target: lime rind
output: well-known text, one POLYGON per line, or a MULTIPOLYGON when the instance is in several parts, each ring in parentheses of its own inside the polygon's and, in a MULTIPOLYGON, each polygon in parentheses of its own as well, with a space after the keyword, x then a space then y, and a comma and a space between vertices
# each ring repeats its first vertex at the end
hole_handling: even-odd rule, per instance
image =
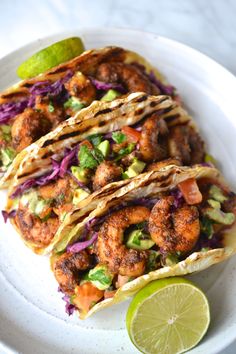
POLYGON ((79 37, 71 37, 55 43, 49 46, 34 54, 19 66, 17 70, 17 75, 22 79, 26 79, 31 78, 48 70, 49 69, 74 58, 79 55, 84 51, 84 45, 82 41, 79 37))
POLYGON ((136 347, 143 353, 166 353, 177 354, 185 352, 197 345, 206 333, 210 322, 210 314, 208 300, 201 290, 189 281, 182 278, 169 278, 161 280, 155 281, 149 284, 137 293, 130 305, 127 314, 126 320, 128 332, 131 340, 136 347))

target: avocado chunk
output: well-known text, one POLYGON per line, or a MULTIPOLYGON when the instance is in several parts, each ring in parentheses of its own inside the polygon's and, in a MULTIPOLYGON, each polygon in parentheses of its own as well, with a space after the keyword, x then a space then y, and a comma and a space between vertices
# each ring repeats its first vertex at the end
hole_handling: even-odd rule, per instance
POLYGON ((83 183, 87 183, 88 179, 87 178, 87 171, 84 169, 78 166, 72 166, 71 169, 71 171, 74 177, 79 181, 83 183))
POLYGON ((220 209, 221 207, 221 206, 220 202, 212 199, 208 199, 207 201, 210 206, 215 209, 220 209))
POLYGON ((177 256, 172 254, 168 255, 165 259, 165 266, 172 266, 176 265, 179 261, 177 256))
POLYGON ((125 179, 134 177, 140 174, 144 169, 146 165, 145 163, 141 161, 136 158, 135 157, 133 162, 123 174, 123 178, 125 179))
POLYGON ((76 205, 81 201, 86 198, 91 194, 81 188, 77 188, 74 193, 73 200, 73 204, 76 205))
POLYGON ((12 162, 15 156, 16 155, 15 150, 11 149, 13 148, 7 147, 9 148, 1 149, 1 154, 2 164, 6 167, 8 167, 12 162))
POLYGON ((101 101, 112 101, 121 95, 119 92, 113 89, 109 89, 111 90, 108 90, 106 94, 101 98, 101 101))
POLYGON ((43 211, 50 203, 51 202, 40 198, 39 197, 36 191, 32 191, 32 192, 27 193, 22 196, 21 200, 20 200, 23 206, 27 206, 28 204, 29 211, 33 214, 37 216, 41 216, 40 215, 43 211))
POLYGON ((154 246, 155 244, 155 242, 150 239, 148 235, 143 232, 143 231, 139 229, 131 232, 128 236, 128 238, 126 244, 128 248, 130 248, 138 250, 146 250, 154 246))
POLYGON ((113 274, 111 273, 106 265, 97 265, 95 268, 90 270, 88 274, 87 279, 96 287, 101 290, 105 290, 105 289, 109 288, 112 283, 113 278, 113 274))
POLYGON ((109 155, 110 149, 110 144, 108 140, 105 140, 103 141, 96 147, 100 150, 104 157, 105 158, 109 155))
POLYGON ((228 198, 224 196, 223 192, 222 191, 218 186, 214 185, 213 184, 210 188, 209 193, 210 197, 215 200, 221 203, 227 200, 228 198))
POLYGON ((205 216, 206 214, 209 218, 217 223, 219 223, 225 225, 232 225, 235 220, 235 215, 232 213, 225 213, 221 210, 218 208, 208 208, 205 212, 205 216))

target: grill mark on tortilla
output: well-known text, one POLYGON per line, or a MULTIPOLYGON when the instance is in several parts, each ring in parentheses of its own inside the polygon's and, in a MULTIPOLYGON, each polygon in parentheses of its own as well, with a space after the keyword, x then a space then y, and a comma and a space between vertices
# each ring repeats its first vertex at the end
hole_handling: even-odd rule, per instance
POLYGON ((85 127, 84 129, 80 129, 77 131, 73 131, 69 133, 64 134, 58 137, 58 139, 54 141, 59 141, 64 140, 71 137, 75 137, 75 136, 79 135, 91 127, 85 127))
POLYGON ((101 110, 96 113, 95 112, 94 118, 102 114, 104 114, 112 112, 112 110, 117 109, 116 108, 118 107, 114 107, 113 109, 112 108, 108 108, 101 110))
POLYGON ((139 103, 144 101, 147 100, 148 96, 146 95, 144 95, 140 97, 135 100, 135 102, 138 102, 139 103))
POLYGON ((54 143, 56 141, 54 139, 51 139, 47 140, 43 143, 42 148, 44 148, 54 143))
POLYGON ((143 108, 139 108, 141 109, 137 109, 134 113, 135 115, 139 115, 143 114, 144 110, 143 108))
POLYGON ((165 118, 165 120, 167 123, 167 124, 172 122, 176 119, 180 117, 180 114, 174 114, 176 115, 172 115, 165 118))
POLYGON ((21 91, 14 92, 3 94, 0 96, 2 100, 3 99, 7 99, 11 98, 9 99, 16 97, 16 98, 24 96, 26 96, 29 94, 27 93, 23 90, 21 91))

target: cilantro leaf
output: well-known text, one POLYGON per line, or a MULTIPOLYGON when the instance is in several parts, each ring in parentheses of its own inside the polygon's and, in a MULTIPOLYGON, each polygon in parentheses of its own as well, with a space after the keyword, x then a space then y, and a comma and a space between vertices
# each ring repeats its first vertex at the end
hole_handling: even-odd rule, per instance
POLYGON ((48 110, 50 113, 54 112, 55 109, 53 105, 52 101, 50 101, 48 106, 48 110))
POLYGON ((78 111, 85 107, 85 105, 81 102, 80 101, 78 98, 72 96, 72 97, 69 98, 64 104, 64 108, 70 108, 74 111, 78 111))
POLYGON ((213 227, 213 222, 208 218, 204 216, 201 221, 201 229, 202 233, 204 233, 210 240, 212 237, 214 232, 213 227))
POLYGON ((115 142, 119 144, 125 141, 126 139, 126 135, 119 131, 114 132, 112 134, 112 138, 115 142))
POLYGON ((87 139, 88 140, 96 147, 97 146, 101 143, 102 139, 102 135, 100 134, 92 134, 94 135, 90 135, 87 139))
POLYGON ((82 145, 80 148, 78 155, 80 166, 83 169, 88 168, 92 169, 97 167, 104 159, 104 158, 101 152, 97 149, 92 149, 90 150, 86 145, 82 145))
POLYGON ((120 149, 118 153, 118 157, 116 159, 117 161, 121 159, 123 156, 127 155, 133 151, 135 147, 135 143, 130 143, 127 147, 123 148, 120 149))

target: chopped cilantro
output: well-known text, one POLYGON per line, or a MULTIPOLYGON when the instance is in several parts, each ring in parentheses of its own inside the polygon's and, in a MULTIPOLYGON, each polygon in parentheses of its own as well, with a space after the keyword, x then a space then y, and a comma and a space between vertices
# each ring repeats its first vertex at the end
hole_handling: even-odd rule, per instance
POLYGON ((52 101, 50 101, 48 106, 48 110, 50 113, 54 112, 55 109, 53 104, 52 101))
POLYGON ((78 111, 85 107, 85 105, 77 98, 72 96, 72 97, 69 98, 64 104, 64 108, 70 108, 74 111, 78 111))
POLYGON ((213 227, 213 223, 210 219, 205 216, 201 219, 201 230, 210 240, 212 237, 214 232, 213 227))
POLYGON ((119 144, 125 141, 126 139, 126 135, 119 131, 114 132, 112 134, 112 138, 115 142, 119 144))
POLYGON ((88 140, 96 147, 97 146, 101 143, 102 139, 102 135, 100 134, 92 134, 94 135, 90 135, 87 139, 88 140))
POLYGON ((80 148, 78 155, 79 161, 80 163, 80 167, 84 169, 87 168, 88 168, 92 169, 97 167, 104 159, 103 154, 97 149, 92 149, 90 150, 86 145, 82 145, 80 148))
POLYGON ((120 160, 123 156, 127 155, 133 151, 135 147, 135 143, 130 143, 127 147, 123 148, 120 149, 118 153, 118 158, 117 156, 116 160, 120 160))

